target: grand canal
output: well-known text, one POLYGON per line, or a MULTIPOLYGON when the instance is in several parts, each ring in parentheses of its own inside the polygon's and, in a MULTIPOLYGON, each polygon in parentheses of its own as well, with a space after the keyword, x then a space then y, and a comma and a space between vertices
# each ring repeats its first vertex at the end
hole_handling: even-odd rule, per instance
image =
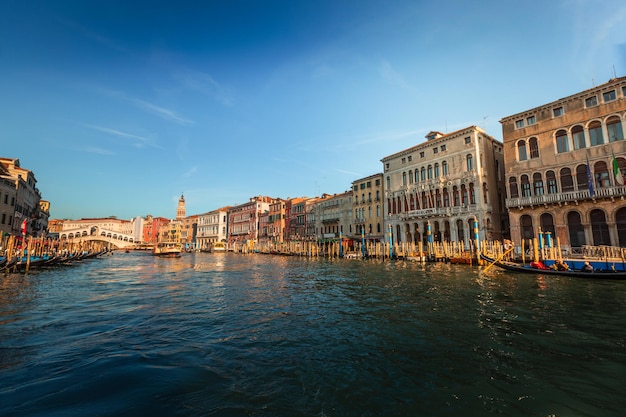
POLYGON ((261 255, 213 254, 186 254, 180 259, 158 259, 144 253, 117 254, 63 268, 0 277, 0 416, 301 416, 620 416, 626 408, 626 282, 520 276, 493 269, 482 275, 479 268, 443 264, 315 259, 261 255))

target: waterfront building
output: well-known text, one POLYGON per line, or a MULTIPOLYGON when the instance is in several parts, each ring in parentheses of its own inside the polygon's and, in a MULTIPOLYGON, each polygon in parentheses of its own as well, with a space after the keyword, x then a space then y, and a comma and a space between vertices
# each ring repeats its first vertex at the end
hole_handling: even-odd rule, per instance
POLYGON ((259 220, 262 214, 269 212, 269 206, 275 200, 267 196, 257 196, 251 198, 248 202, 231 207, 228 212, 228 241, 229 247, 246 244, 251 246, 258 242, 259 234, 259 220))
POLYGON ((193 215, 175 219, 181 223, 181 236, 180 240, 186 249, 195 249, 196 245, 197 227, 197 221, 198 215, 193 215))
POLYGON ((306 208, 307 204, 311 199, 307 197, 298 197, 296 198, 287 198, 285 206, 285 213, 286 217, 285 222, 285 229, 284 233, 287 241, 299 241, 305 239, 306 234, 307 212, 306 208))
MULTIPOLYGON (((36 188, 37 181, 33 172, 27 169, 21 167, 19 159, 0 157, 0 179, 5 180, 3 182, 5 190, 2 198, 5 217, 2 231, 9 228, 8 232, 17 235, 22 235, 23 226, 25 221, 27 235, 41 236, 46 228, 39 221, 41 217, 40 210, 40 204, 41 196, 40 191, 36 188), (7 191, 8 182, 12 182, 15 193, 7 191), (8 205, 4 203, 5 198, 9 202, 8 205), (14 210, 9 209, 8 206, 12 206, 14 210)), ((0 221, 3 219, 0 213, 0 221)))
POLYGON ((393 243, 426 243, 434 241, 458 241, 469 245, 478 233, 479 240, 507 238, 508 223, 504 207, 505 193, 503 176, 504 160, 502 143, 490 136, 480 127, 470 126, 447 134, 433 131, 427 134, 425 142, 385 157, 381 160, 384 168, 385 226, 392 234, 393 243))
POLYGON ((260 217, 259 234, 259 243, 268 245, 271 244, 281 243, 285 241, 284 237, 285 227, 285 215, 286 201, 282 199, 278 198, 269 204, 269 211, 260 217))
POLYGON ((159 231, 162 225, 169 223, 169 219, 162 217, 154 217, 151 215, 147 215, 143 222, 142 235, 142 243, 155 245, 154 244, 158 243, 159 231))
POLYGON ((313 202, 310 217, 315 226, 315 238, 320 242, 337 240, 341 237, 347 237, 346 233, 349 231, 352 224, 352 203, 353 191, 351 190, 343 193, 330 195, 331 194, 324 194, 313 202))
POLYGON ((172 220, 168 222, 160 224, 158 231, 158 236, 157 243, 167 243, 182 244, 181 240, 182 220, 172 220))
POLYGON ((561 99, 501 119, 503 134, 507 188, 506 206, 509 211, 512 240, 517 243, 549 234, 552 242, 558 241, 562 249, 566 251, 588 245, 626 246, 626 188, 623 183, 626 172, 626 146, 624 126, 626 119, 626 77, 621 77, 561 99))
POLYGON ((8 171, 3 170, 4 166, 0 163, 0 235, 6 235, 13 232, 13 217, 15 213, 16 189, 14 180, 8 178, 8 171))
POLYGON ((196 238, 198 250, 206 251, 210 250, 214 242, 227 242, 227 235, 228 225, 227 221, 228 217, 228 211, 231 207, 222 207, 222 208, 198 215, 197 222, 197 236, 196 238))
POLYGON ((378 241, 382 241, 385 237, 383 208, 384 204, 383 197, 384 193, 383 184, 383 173, 378 173, 352 182, 353 198, 353 214, 352 225, 350 225, 349 236, 355 239, 359 239, 363 238, 367 240, 378 241))
POLYGON ((33 221, 33 230, 40 230, 42 235, 47 233, 49 217, 50 217, 50 202, 46 200, 39 200, 39 206, 38 215, 33 221))

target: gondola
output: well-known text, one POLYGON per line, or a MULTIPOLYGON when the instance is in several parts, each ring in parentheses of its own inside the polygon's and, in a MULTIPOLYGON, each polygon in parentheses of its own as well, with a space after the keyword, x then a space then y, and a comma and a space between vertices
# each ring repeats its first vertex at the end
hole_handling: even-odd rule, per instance
POLYGON ((491 258, 482 253, 479 257, 490 264, 493 264, 503 269, 516 272, 539 275, 551 275, 582 278, 593 279, 613 279, 622 280, 626 279, 626 271, 619 271, 595 269, 589 272, 573 270, 569 270, 543 269, 535 268, 528 265, 524 265, 517 263, 491 258))

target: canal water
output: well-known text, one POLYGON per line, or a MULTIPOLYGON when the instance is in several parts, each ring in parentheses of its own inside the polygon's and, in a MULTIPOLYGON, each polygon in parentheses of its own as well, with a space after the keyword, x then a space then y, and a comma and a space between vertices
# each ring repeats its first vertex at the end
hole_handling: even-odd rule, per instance
POLYGON ((626 408, 626 282, 523 276, 492 269, 483 275, 477 267, 444 264, 316 259, 262 255, 212 254, 184 254, 180 259, 160 259, 144 253, 116 254, 67 267, 0 277, 0 416, 13 416, 421 416, 621 416, 626 408))

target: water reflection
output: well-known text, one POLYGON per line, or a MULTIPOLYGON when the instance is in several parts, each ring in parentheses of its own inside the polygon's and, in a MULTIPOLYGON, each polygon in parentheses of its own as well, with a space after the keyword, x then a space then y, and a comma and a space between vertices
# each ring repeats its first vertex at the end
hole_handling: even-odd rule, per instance
POLYGON ((160 259, 147 254, 132 253, 26 276, 8 276, 0 282, 0 373, 5 388, 0 388, 0 413, 26 415, 46 414, 69 415, 257 415, 288 416, 332 415, 351 416, 461 415, 466 416, 504 415, 518 417, 533 415, 616 415, 626 404, 620 389, 625 374, 626 346, 623 329, 626 283, 520 276, 498 272, 482 275, 479 269, 460 265, 336 260, 232 254, 185 254, 179 259, 160 259))

